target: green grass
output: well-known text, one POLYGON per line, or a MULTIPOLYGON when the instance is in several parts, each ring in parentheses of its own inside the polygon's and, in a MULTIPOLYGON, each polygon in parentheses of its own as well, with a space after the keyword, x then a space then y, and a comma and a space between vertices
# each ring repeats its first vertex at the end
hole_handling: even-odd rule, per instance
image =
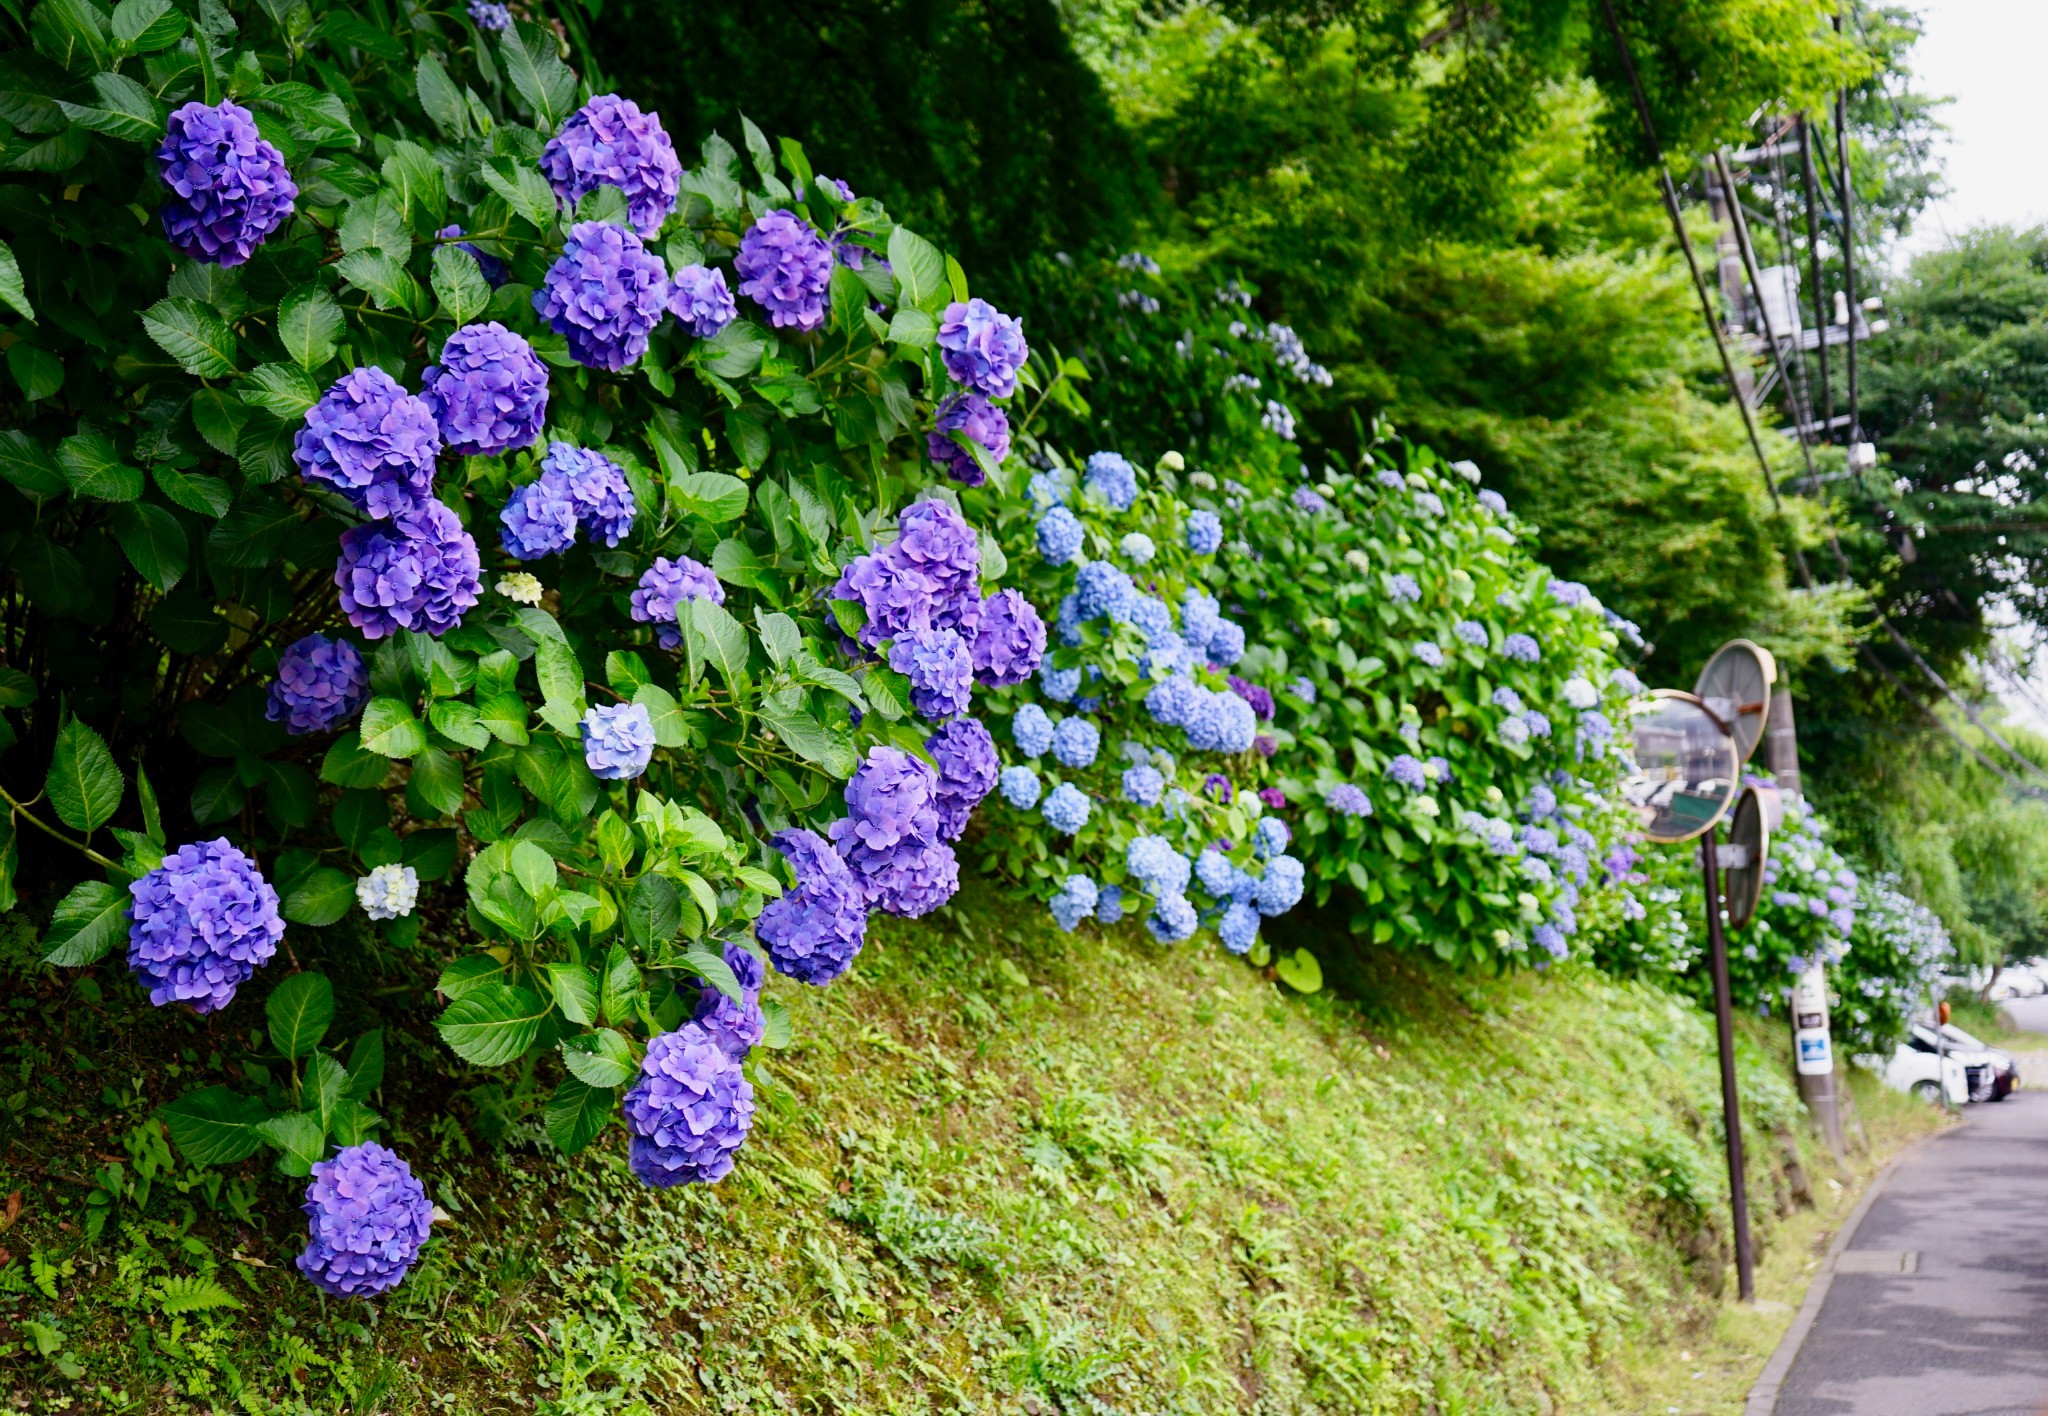
POLYGON ((2048 1050, 2048 1036, 2015 1028, 2001 1005, 1984 1002, 1973 997, 1950 994, 1951 1022, 1989 1045, 2010 1051, 2026 1052, 2048 1050))
MULTIPOLYGON (((211 1022, 141 1010, 123 978, 31 975, 0 1017, 0 1192, 23 1191, 21 1217, 0 1236, 0 1385, 37 1411, 666 1412, 1589 1412, 1639 1409, 1648 1353, 1716 1321, 1726 1211, 1711 1025, 1689 1004, 1573 967, 1501 981, 1451 977, 1375 958, 1345 971, 1359 997, 1298 997, 1214 950, 1158 947, 1137 931, 1068 938, 972 889, 953 909, 915 926, 879 928, 853 977, 822 991, 784 985, 798 1040, 755 1067, 760 1119, 735 1173, 716 1188, 653 1194, 629 1178, 616 1129, 576 1161, 551 1153, 519 1087, 474 1073, 446 1075, 430 1032, 402 1028, 381 1102, 392 1134, 450 1217, 403 1288, 380 1305, 325 1302, 289 1268, 303 1238, 295 1185, 252 1162, 231 1174, 177 1168, 147 1117, 153 1105, 232 1064, 260 997, 211 1022)), ((1758 1227, 1766 1253, 1799 1203, 1786 1171, 1787 1147, 1818 1175, 1773 1028, 1746 1030, 1741 1057, 1758 1227)), ((1864 1111, 1881 1141, 1931 1121, 1867 1090, 1864 1111)))

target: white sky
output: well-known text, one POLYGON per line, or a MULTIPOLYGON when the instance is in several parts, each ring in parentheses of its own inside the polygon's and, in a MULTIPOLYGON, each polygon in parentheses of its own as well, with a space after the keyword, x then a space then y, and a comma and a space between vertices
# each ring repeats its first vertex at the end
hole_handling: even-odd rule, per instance
POLYGON ((1949 130, 1949 141, 1936 153, 1951 192, 1920 219, 1910 244, 1917 249, 1936 247, 1975 224, 2028 225, 2048 220, 2048 142, 2042 141, 2042 97, 2048 59, 2048 0, 1907 0, 1923 17, 1924 35, 1911 56, 1916 91, 1955 100, 1939 113, 1949 130))

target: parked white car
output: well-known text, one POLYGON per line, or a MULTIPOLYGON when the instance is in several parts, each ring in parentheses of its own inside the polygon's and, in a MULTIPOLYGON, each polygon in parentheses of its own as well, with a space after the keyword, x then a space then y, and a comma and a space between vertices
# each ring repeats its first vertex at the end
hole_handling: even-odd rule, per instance
POLYGON ((1987 996, 1989 1002, 2002 1002, 2017 998, 2038 997, 2048 993, 2048 980, 2029 968, 2015 966, 2002 969, 1991 982, 1987 996))
POLYGON ((1898 1044, 1889 1058, 1866 1054, 1853 1059, 1856 1064, 1879 1074, 1889 1088, 1918 1096, 1932 1105, 1944 1100, 1959 1107, 1971 1099, 1970 1079, 1959 1050, 1949 1050, 1944 1057, 1935 1047, 1932 1032, 1915 1023, 1910 1030, 1908 1038, 1898 1044))

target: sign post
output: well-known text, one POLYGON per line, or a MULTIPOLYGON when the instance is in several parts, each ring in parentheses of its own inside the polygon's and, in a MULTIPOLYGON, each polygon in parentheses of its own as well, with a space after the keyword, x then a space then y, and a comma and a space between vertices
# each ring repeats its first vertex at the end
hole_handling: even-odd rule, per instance
POLYGON ((1722 925, 1718 863, 1714 832, 1710 829, 1702 836, 1700 848, 1707 904, 1707 921, 1724 1115, 1725 1149, 1730 1180, 1732 1219, 1734 1227, 1739 1299, 1746 1303, 1754 1300, 1754 1271, 1746 1191, 1746 1167, 1742 1137, 1732 1029, 1732 1004, 1725 935, 1722 925))

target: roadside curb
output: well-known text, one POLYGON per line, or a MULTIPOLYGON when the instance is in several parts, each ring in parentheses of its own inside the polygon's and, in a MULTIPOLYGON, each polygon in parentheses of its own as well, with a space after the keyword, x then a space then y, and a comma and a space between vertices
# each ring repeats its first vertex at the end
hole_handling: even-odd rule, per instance
POLYGON ((1839 1227, 1793 1321, 1749 1393, 1743 1409, 1743 1416, 1773 1416, 1780 1392, 1804 1342, 1816 1322, 1835 1275, 1836 1264, 1869 1209, 1899 1164, 1929 1139, 1923 1135, 1895 1154, 1871 1180, 1857 1203, 1839 1227))

